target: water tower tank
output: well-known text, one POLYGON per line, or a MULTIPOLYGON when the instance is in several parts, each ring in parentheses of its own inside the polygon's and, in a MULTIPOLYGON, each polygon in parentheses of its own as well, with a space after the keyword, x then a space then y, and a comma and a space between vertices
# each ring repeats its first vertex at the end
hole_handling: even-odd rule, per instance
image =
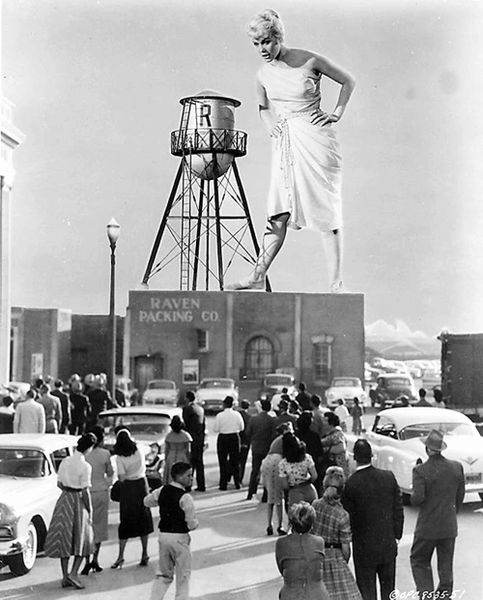
POLYGON ((224 174, 230 166, 234 157, 246 155, 247 133, 234 130, 235 120, 235 108, 241 105, 239 100, 223 96, 214 91, 204 91, 192 96, 183 98, 179 101, 183 107, 179 129, 171 133, 171 151, 173 155, 189 158, 191 171, 197 177, 208 180, 216 178, 224 174))

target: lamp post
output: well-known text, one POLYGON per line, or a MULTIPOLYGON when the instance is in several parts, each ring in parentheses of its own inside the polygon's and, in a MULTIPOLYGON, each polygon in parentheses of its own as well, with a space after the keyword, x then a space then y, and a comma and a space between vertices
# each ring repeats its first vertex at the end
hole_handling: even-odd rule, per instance
POLYGON ((110 378, 112 400, 115 402, 115 386, 116 364, 116 326, 115 303, 115 252, 116 246, 120 233, 120 226, 113 217, 106 227, 111 251, 110 287, 110 297, 109 310, 110 322, 111 344, 111 361, 110 378))

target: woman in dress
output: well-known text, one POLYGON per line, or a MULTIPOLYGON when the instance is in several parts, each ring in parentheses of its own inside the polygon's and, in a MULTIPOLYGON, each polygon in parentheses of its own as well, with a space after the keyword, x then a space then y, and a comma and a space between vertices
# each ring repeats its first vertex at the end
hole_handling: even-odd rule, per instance
POLYGON ((91 466, 92 470, 91 483, 91 489, 90 489, 93 513, 92 525, 93 524, 95 549, 91 560, 87 557, 85 566, 81 572, 84 575, 88 575, 89 571, 101 572, 103 569, 99 564, 98 559, 101 543, 108 539, 108 518, 109 496, 109 489, 112 483, 113 471, 110 452, 103 447, 104 435, 104 431, 102 427, 97 425, 91 431, 96 437, 97 441, 92 451, 87 457, 87 461, 91 466))
POLYGON ((277 436, 271 444, 267 455, 263 460, 261 466, 262 483, 267 492, 267 527, 266 531, 267 535, 273 535, 273 523, 272 525, 274 505, 276 508, 278 525, 277 529, 278 535, 284 535, 287 533, 283 528, 283 509, 284 491, 278 468, 280 462, 282 458, 283 448, 283 435, 288 432, 293 433, 293 427, 292 422, 288 421, 280 424, 276 429, 277 436))
POLYGON ((192 436, 184 429, 184 424, 180 417, 178 415, 173 416, 170 424, 171 430, 165 438, 165 462, 163 480, 163 484, 168 484, 172 481, 171 474, 171 468, 175 463, 180 462, 191 463, 191 444, 193 440, 192 436))
POLYGON ((317 478, 317 473, 314 462, 311 456, 307 454, 305 444, 292 433, 285 433, 283 436, 282 447, 283 457, 279 463, 279 475, 282 480, 282 487, 288 490, 288 507, 295 503, 302 501, 311 502, 317 498, 317 494, 313 483, 317 478))
POLYGON ((324 474, 329 466, 339 466, 343 468, 345 474, 348 475, 348 462, 346 449, 347 445, 345 436, 340 426, 340 421, 338 416, 332 412, 327 412, 323 417, 327 427, 327 434, 320 440, 324 450, 323 470, 324 474))
POLYGON ((363 600, 348 564, 350 556, 351 528, 349 515, 342 506, 340 500, 345 481, 344 471, 341 467, 333 466, 328 469, 323 482, 325 492, 323 497, 312 504, 316 514, 314 523, 311 529, 311 534, 323 537, 325 544, 325 556, 323 562, 323 579, 331 600, 363 600))
POLYGON ((88 557, 93 552, 93 532, 91 520, 92 512, 91 498, 89 490, 91 483, 91 466, 87 463, 86 458, 97 441, 95 436, 89 433, 84 435, 78 440, 76 449, 73 455, 66 458, 60 464, 57 475, 58 487, 63 491, 56 503, 45 542, 44 548, 46 556, 60 558, 62 574, 62 587, 72 587, 82 590, 85 586, 78 580, 78 571, 84 557, 88 557), (69 572, 69 556, 75 557, 69 572))
POLYGON ((289 521, 291 528, 291 534, 278 539, 276 543, 276 561, 278 568, 284 579, 284 584, 279 595, 280 600, 330 600, 323 580, 324 540, 318 536, 310 533, 315 517, 315 509, 309 504, 303 501, 292 505, 289 511, 289 521))
POLYGON ((153 523, 150 509, 144 506, 143 501, 148 492, 144 457, 139 451, 135 442, 127 429, 120 429, 117 433, 113 452, 116 456, 117 476, 121 483, 120 490, 120 522, 118 530, 119 540, 119 547, 118 556, 111 568, 122 568, 124 561, 124 553, 127 540, 134 537, 140 537, 142 545, 142 554, 139 566, 147 566, 149 559, 147 552, 148 535, 153 532, 153 523))
POLYGON ((284 29, 281 19, 275 11, 269 9, 258 13, 248 26, 248 34, 264 62, 257 74, 257 91, 260 117, 272 140, 272 168, 267 210, 268 222, 259 256, 252 273, 245 279, 232 285, 227 289, 264 289, 266 272, 283 245, 288 227, 296 229, 306 228, 320 232, 323 237, 329 264, 330 292, 342 292, 342 254, 341 159, 336 133, 333 125, 341 119, 355 85, 353 77, 326 58, 311 51, 286 47, 284 43, 284 29), (320 86, 323 76, 339 83, 341 87, 335 110, 327 113, 320 108, 321 97, 320 86))

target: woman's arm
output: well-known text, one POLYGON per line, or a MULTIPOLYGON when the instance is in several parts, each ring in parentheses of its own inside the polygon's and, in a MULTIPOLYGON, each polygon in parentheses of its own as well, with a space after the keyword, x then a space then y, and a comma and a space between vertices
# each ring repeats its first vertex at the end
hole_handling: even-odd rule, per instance
POLYGON ((270 109, 269 101, 267 95, 265 88, 259 80, 257 80, 257 94, 259 109, 259 114, 263 124, 268 134, 272 137, 276 137, 281 134, 281 129, 279 125, 277 125, 277 120, 270 109))
POLYGON ((324 114, 314 117, 313 122, 322 126, 328 123, 339 121, 345 110, 355 86, 355 80, 350 74, 333 63, 324 57, 315 54, 313 65, 317 72, 328 77, 341 85, 341 88, 336 106, 332 113, 324 114))
POLYGON ((126 473, 124 465, 121 460, 119 456, 116 456, 116 464, 117 476, 120 481, 124 481, 126 473))
POLYGON ((348 562, 350 558, 351 554, 350 544, 348 543, 341 543, 341 548, 343 557, 346 562, 348 562))
POLYGON ((84 488, 81 490, 81 494, 83 502, 90 516, 91 514, 92 516, 92 509, 91 498, 89 490, 89 488, 84 488))
POLYGON ((318 476, 315 466, 312 461, 312 464, 310 465, 308 470, 311 477, 310 478, 311 483, 314 483, 316 480, 318 476))

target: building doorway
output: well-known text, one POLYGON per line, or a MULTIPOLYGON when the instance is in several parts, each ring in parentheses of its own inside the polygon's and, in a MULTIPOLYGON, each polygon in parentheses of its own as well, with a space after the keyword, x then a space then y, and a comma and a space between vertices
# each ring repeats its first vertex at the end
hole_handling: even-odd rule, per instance
POLYGON ((256 336, 258 337, 251 338, 246 345, 245 352, 245 374, 247 379, 261 379, 268 373, 273 372, 274 368, 274 351, 272 342, 266 336, 256 336))
POLYGON ((135 386, 141 394, 146 389, 148 381, 161 378, 163 377, 164 367, 163 357, 157 353, 153 355, 138 356, 134 358, 134 378, 135 386))

